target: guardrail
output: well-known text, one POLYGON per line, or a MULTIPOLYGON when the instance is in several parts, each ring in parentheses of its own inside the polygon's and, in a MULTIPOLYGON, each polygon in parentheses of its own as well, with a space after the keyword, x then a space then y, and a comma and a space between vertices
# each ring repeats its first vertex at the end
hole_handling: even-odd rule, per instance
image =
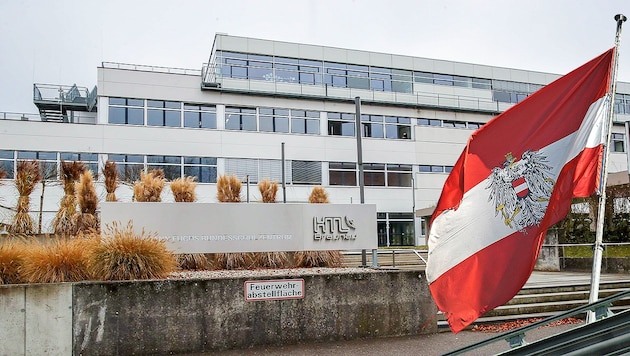
POLYGON ((163 73, 178 74, 189 75, 201 76, 203 70, 195 69, 191 69, 171 67, 167 67, 147 65, 130 64, 126 63, 110 62, 102 62, 102 68, 129 70, 141 71, 163 73))
MULTIPOLYGON (((378 263, 380 267, 390 267, 395 268, 408 267, 426 267, 427 262, 425 257, 429 251, 425 250, 404 249, 380 249, 377 251, 378 263)), ((361 264, 362 251, 342 251, 346 265, 351 264, 361 264)), ((367 264, 371 266, 371 253, 367 253, 367 264)))

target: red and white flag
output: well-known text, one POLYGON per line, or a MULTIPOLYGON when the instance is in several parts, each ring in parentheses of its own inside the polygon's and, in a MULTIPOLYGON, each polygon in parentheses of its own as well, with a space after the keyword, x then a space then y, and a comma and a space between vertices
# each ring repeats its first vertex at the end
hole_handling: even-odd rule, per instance
POLYGON ((429 242, 429 257, 426 271, 430 289, 439 310, 444 313, 453 332, 458 332, 485 313, 509 301, 523 287, 533 270, 547 229, 564 218, 570 208, 572 197, 588 197, 598 188, 603 151, 605 121, 608 117, 610 101, 609 88, 614 51, 613 48, 546 86, 490 121, 471 135, 465 148, 446 181, 431 222, 429 242))

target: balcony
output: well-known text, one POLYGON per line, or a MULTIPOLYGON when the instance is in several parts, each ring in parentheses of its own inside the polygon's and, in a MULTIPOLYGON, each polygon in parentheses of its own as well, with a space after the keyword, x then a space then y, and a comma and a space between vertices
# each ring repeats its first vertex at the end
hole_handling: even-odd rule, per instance
POLYGON ((39 110, 41 121, 68 122, 73 122, 74 112, 92 112, 96 111, 97 95, 97 90, 96 85, 91 91, 84 87, 79 87, 75 85, 69 86, 59 85, 41 84, 35 83, 33 89, 33 101, 39 110))

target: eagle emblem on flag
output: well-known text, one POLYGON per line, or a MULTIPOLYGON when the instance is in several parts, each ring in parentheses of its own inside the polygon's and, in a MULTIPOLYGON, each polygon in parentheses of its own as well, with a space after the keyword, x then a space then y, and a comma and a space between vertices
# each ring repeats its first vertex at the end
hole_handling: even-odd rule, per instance
POLYGON ((490 190, 488 201, 493 201, 496 217, 500 213, 505 225, 517 230, 522 230, 533 225, 538 225, 544 216, 555 182, 550 173, 552 167, 548 165, 547 157, 538 151, 526 150, 518 161, 511 153, 506 154, 503 166, 493 168, 489 180, 489 185, 485 188, 490 190))

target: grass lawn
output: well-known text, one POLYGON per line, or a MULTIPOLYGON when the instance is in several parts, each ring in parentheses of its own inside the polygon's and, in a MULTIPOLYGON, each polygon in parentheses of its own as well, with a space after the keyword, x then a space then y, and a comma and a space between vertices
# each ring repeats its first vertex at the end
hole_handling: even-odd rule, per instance
MULTIPOLYGON (((564 249, 564 257, 585 258, 593 257, 593 250, 592 246, 565 246, 564 249)), ((615 258, 622 257, 630 257, 630 245, 623 245, 621 246, 607 246, 603 252, 603 257, 611 257, 615 258)))

